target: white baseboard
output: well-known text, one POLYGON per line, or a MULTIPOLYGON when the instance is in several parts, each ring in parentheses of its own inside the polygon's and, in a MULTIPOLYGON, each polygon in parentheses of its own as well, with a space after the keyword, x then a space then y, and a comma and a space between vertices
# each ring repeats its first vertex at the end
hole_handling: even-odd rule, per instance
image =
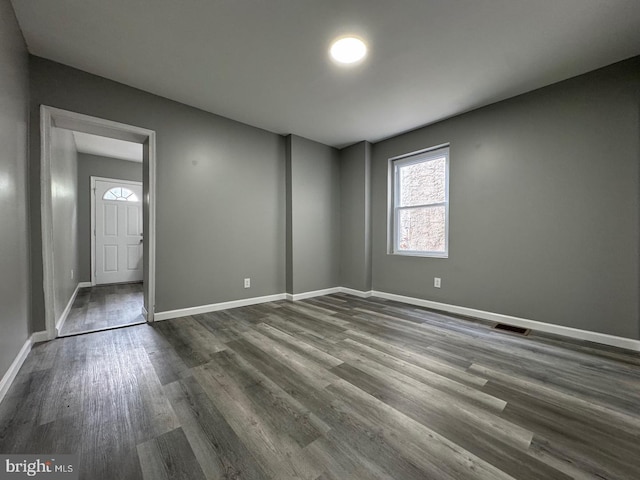
POLYGON ((8 391, 25 361, 34 344, 37 343, 48 340, 48 336, 46 331, 33 333, 25 342, 7 371, 0 380, 0 401, 1 403, 8 391))
POLYGON ((579 340, 583 340, 640 352, 640 340, 636 340, 607 334, 563 326, 465 307, 383 292, 377 291, 361 291, 344 287, 335 287, 326 289, 293 294, 286 293, 201 306, 156 313, 153 319, 157 321, 251 305, 282 300, 297 301, 330 294, 341 293, 352 295, 361 298, 377 297, 446 312, 507 324, 562 336, 579 340))
POLYGON ((297 294, 292 294, 286 293, 286 299, 290 301, 295 301, 307 299, 315 297, 333 294, 337 293, 341 293, 342 289, 341 287, 333 287, 331 288, 313 291, 305 292, 297 294))
POLYGON ((607 334, 541 322, 522 318, 464 307, 383 292, 373 291, 373 296, 451 313, 473 317, 490 321, 498 322, 520 327, 558 335, 580 340, 588 341, 635 351, 640 351, 640 340, 636 340, 607 334))
POLYGON ((369 298, 373 295, 373 291, 362 291, 349 288, 345 287, 340 287, 340 293, 348 294, 354 296, 356 296, 362 298, 369 298))
MULTIPOLYGON (((160 321, 175 318, 206 313, 240 307, 282 300, 297 301, 315 297, 339 293, 346 293, 363 298, 367 298, 372 295, 372 291, 366 292, 340 287, 333 287, 331 288, 294 294, 285 293, 239 300, 186 308, 154 313, 154 321, 160 321)), ((147 312, 143 310, 143 315, 147 312)))
POLYGON ((175 318, 206 313, 240 307, 282 300, 286 300, 286 294, 276 294, 274 295, 264 296, 219 303, 213 304, 161 312, 154 313, 154 321, 160 321, 175 318))
POLYGON ((77 284, 75 289, 70 298, 65 308, 60 317, 56 322, 55 327, 58 333, 60 332, 63 326, 72 307, 78 292, 81 287, 81 283, 85 283, 87 282, 82 282, 77 284))
POLYGON ((31 340, 32 344, 40 343, 43 342, 51 340, 49 336, 47 331, 41 331, 37 332, 34 332, 31 336, 31 340))
POLYGON ((91 287, 93 286, 91 282, 90 281, 88 282, 79 282, 78 284, 78 288, 84 288, 91 287))
POLYGON ((7 371, 0 381, 0 402, 2 401, 14 380, 32 347, 32 340, 30 336, 25 342, 19 352, 7 371))

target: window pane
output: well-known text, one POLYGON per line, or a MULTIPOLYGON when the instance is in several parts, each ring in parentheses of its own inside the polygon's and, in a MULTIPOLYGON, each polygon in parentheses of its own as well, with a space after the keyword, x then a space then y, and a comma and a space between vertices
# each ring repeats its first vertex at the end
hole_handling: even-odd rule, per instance
POLYGON ((404 251, 440 252, 445 253, 446 241, 446 210, 445 206, 438 206, 434 207, 422 207, 398 210, 398 251, 404 251))
POLYGON ((134 202, 138 201, 137 196, 130 190, 126 188, 121 188, 122 192, 123 200, 134 202))
POLYGON ((398 167, 399 181, 399 206, 405 206, 422 205, 434 203, 441 203, 446 201, 446 157, 437 158, 437 159, 398 167))
POLYGON ((137 195, 127 188, 115 187, 112 188, 103 195, 103 199, 108 200, 126 201, 133 202, 138 202, 138 198, 137 195))

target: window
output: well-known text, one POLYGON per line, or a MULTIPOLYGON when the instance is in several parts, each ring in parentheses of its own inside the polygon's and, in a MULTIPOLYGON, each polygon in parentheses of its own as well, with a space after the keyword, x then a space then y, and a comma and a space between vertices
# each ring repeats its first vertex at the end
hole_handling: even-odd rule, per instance
POLYGON ((103 200, 112 200, 134 202, 138 202, 137 196, 130 190, 126 188, 122 187, 115 187, 108 190, 103 196, 103 200))
POLYGON ((396 254, 435 257, 448 257, 448 203, 449 147, 445 146, 391 159, 390 164, 391 186, 390 253, 396 254))

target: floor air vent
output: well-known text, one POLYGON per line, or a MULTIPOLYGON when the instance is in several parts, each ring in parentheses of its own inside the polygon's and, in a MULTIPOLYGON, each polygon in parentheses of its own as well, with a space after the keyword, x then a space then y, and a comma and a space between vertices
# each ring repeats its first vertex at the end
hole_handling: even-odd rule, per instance
POLYGON ((529 329, 514 326, 500 323, 498 323, 492 328, 497 330, 516 334, 525 336, 529 334, 531 330, 529 329))

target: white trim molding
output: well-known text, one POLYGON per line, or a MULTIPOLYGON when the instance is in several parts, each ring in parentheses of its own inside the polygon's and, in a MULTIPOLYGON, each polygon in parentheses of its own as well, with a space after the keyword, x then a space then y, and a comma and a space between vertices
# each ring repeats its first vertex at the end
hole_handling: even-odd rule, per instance
POLYGON ((340 287, 340 293, 342 293, 362 298, 369 298, 373 296, 373 291, 362 291, 349 288, 345 287, 340 287))
POLYGON ((214 304, 183 308, 169 311, 159 312, 155 313, 155 321, 158 321, 205 313, 270 302, 283 300, 292 301, 297 301, 322 296, 339 293, 344 293, 363 298, 367 298, 373 295, 371 291, 367 292, 341 287, 335 287, 331 288, 294 294, 285 293, 218 303, 214 304))
POLYGON ((373 291, 373 296, 386 299, 446 312, 507 324, 562 336, 616 347, 640 352, 640 340, 636 340, 607 334, 563 326, 496 313, 479 310, 471 308, 453 305, 410 297, 378 291, 373 291))
POLYGON ((445 312, 491 321, 498 322, 575 339, 587 341, 640 352, 640 340, 631 339, 607 334, 563 326, 465 307, 378 291, 362 291, 344 287, 334 287, 332 288, 294 294, 285 293, 206 305, 156 313, 155 320, 164 320, 257 304, 281 300, 296 301, 327 295, 339 293, 351 295, 361 298, 376 297, 445 312))
POLYGON ((67 304, 64 310, 61 315, 57 320, 55 325, 56 331, 56 336, 58 336, 66 320, 75 300, 80 287, 80 283, 78 283, 67 304))
POLYGON ((46 331, 40 331, 38 332, 34 332, 31 336, 32 345, 33 344, 35 344, 48 341, 50 340, 48 337, 48 332, 46 331))
POLYGON ((333 294, 337 293, 341 293, 342 289, 341 287, 334 287, 325 289, 294 294, 286 293, 286 299, 290 301, 297 301, 311 298, 321 296, 333 294))
POLYGON ((186 308, 160 312, 155 312, 154 321, 159 321, 212 312, 263 303, 285 300, 287 296, 284 294, 277 294, 268 296, 256 297, 219 303, 186 308))
POLYGON ((32 339, 30 336, 25 342, 14 360, 5 374, 0 381, 0 402, 2 401, 12 384, 32 347, 32 339))
POLYGON ((144 288, 145 305, 148 311, 146 319, 150 322, 154 320, 155 302, 155 280, 156 260, 155 256, 156 236, 156 133, 152 130, 43 105, 40 105, 41 156, 40 160, 41 222, 44 300, 44 309, 45 323, 48 339, 53 339, 57 335, 54 302, 55 284, 53 250, 53 229, 51 173, 51 129, 55 127, 143 144, 143 184, 147 190, 142 204, 147 210, 145 217, 145 234, 144 241, 146 273, 144 288))
POLYGON ((357 296, 364 297, 368 292, 361 292, 340 287, 334 287, 332 288, 295 294, 284 293, 238 300, 185 308, 155 313, 155 321, 159 321, 187 316, 200 314, 258 304, 284 300, 295 301, 321 296, 338 293, 349 293, 357 296))
POLYGON ((24 363, 34 344, 47 340, 48 334, 45 330, 42 332, 34 332, 25 342, 7 371, 0 380, 0 403, 3 400, 14 381, 20 369, 24 363))

